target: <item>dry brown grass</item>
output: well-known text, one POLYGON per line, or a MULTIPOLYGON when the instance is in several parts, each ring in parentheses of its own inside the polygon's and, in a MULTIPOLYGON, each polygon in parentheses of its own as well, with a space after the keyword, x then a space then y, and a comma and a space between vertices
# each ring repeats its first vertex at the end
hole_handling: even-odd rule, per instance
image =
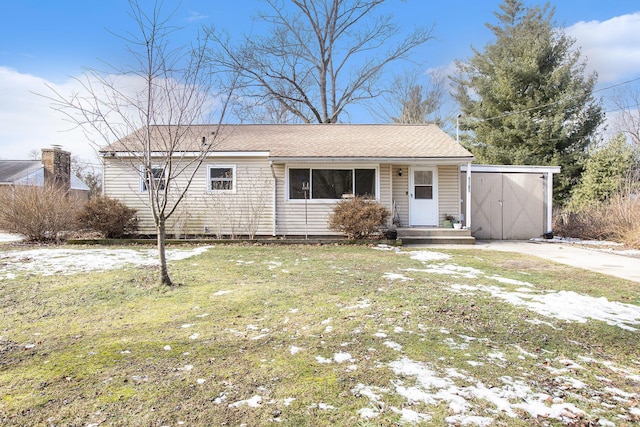
POLYGON ((640 198, 631 192, 615 194, 604 202, 591 204, 577 212, 563 211, 554 215, 554 233, 566 237, 571 237, 584 239, 611 240, 622 243, 631 248, 640 249, 640 198))

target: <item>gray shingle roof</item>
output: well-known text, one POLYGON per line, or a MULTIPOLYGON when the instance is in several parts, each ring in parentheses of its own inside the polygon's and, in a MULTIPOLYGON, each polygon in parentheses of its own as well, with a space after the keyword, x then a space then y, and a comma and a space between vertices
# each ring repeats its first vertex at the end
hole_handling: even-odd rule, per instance
POLYGON ((12 183, 21 180, 41 168, 42 168, 42 163, 38 160, 0 160, 0 183, 12 183))
MULTIPOLYGON (((43 186, 44 181, 44 168, 40 160, 0 160, 0 184, 13 184, 43 186)), ((72 173, 70 177, 70 188, 76 190, 81 190, 88 191, 89 187, 85 183, 72 173)))
MULTIPOLYGON (((421 159, 438 158, 462 158, 472 160, 472 155, 447 134, 435 125, 367 124, 292 124, 287 125, 226 125, 219 129, 214 125, 194 125, 187 130, 186 144, 177 151, 198 151, 203 137, 209 142, 215 137, 214 152, 268 152, 271 158, 417 158, 421 159)), ((139 131, 102 149, 103 152, 127 152, 126 147, 135 147, 139 131)), ((152 129, 152 138, 156 146, 153 151, 162 151, 162 141, 172 132, 176 132, 179 128, 167 126, 157 126, 152 129)))

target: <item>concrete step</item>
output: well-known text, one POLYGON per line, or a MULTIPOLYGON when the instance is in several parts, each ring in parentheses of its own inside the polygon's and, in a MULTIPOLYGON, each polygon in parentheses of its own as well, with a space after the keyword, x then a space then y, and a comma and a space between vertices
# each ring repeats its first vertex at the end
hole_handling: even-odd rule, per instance
POLYGON ((471 236, 471 230, 447 228, 403 228, 397 229, 398 239, 402 240, 403 244, 475 244, 475 238, 471 236))
POLYGON ((400 239, 402 241, 402 245, 429 245, 444 244, 475 245, 475 238, 471 236, 432 236, 430 237, 407 237, 400 239))

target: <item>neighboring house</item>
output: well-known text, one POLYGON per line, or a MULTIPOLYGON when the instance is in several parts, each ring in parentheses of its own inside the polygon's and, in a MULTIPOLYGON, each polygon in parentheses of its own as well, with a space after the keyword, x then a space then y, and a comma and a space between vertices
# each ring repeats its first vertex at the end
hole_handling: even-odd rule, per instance
MULTIPOLYGON (((168 229, 168 233, 225 236, 252 235, 273 236, 336 235, 328 227, 328 218, 337 202, 347 194, 365 195, 377 200, 391 211, 400 227, 438 227, 447 214, 462 219, 460 170, 462 165, 470 165, 473 159, 472 154, 435 125, 380 124, 376 125, 346 124, 302 124, 298 125, 226 125, 219 129, 212 125, 190 126, 188 143, 175 153, 174 163, 185 165, 190 156, 200 150, 201 144, 215 141, 212 150, 194 177, 188 194, 168 229)), ((103 193, 138 210, 141 233, 155 233, 151 213, 147 205, 147 187, 132 152, 136 152, 135 134, 101 149, 103 168, 103 193)), ((177 129, 169 126, 156 126, 151 129, 155 153, 160 155, 162 137, 177 129)), ((188 174, 173 184, 184 189, 188 174)), ((158 167, 157 180, 162 183, 163 171, 158 167)))
POLYGON ((42 148, 42 160, 0 160, 0 191, 5 191, 13 185, 29 185, 41 187, 45 185, 55 185, 68 191, 69 195, 83 199, 88 199, 89 189, 87 185, 71 173, 71 155, 68 151, 63 151, 60 146, 54 146, 51 148, 42 148))

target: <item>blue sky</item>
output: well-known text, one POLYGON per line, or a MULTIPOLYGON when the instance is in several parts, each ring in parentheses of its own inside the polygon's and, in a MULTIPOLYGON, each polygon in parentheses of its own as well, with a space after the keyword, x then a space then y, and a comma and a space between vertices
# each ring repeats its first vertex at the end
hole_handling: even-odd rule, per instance
MULTIPOLYGON (((130 58, 124 50, 125 43, 112 33, 121 34, 134 30, 126 0, 99 1, 95 0, 0 0, 0 158, 9 159, 27 158, 29 152, 53 144, 59 144, 83 158, 90 158, 94 154, 78 131, 62 132, 70 127, 60 115, 49 108, 49 101, 32 93, 47 93, 46 83, 61 88, 68 87, 72 77, 81 75, 83 67, 104 68, 103 64, 125 65, 130 58)), ((589 69, 599 72, 599 89, 640 77, 640 0, 557 0, 551 4, 556 7, 555 20, 573 37, 587 59, 589 69)), ((491 34, 484 23, 496 23, 494 14, 501 0, 461 0, 453 2, 425 0, 390 0, 386 9, 403 28, 435 25, 435 39, 415 52, 413 59, 424 67, 450 69, 454 60, 469 58, 472 46, 480 49, 491 40, 491 34)), ((188 42, 204 24, 228 30, 233 37, 256 30, 252 18, 261 6, 260 0, 183 0, 177 12, 175 23, 186 26, 176 44, 188 42)), ((376 121, 364 115, 358 121, 376 121)), ((605 89, 598 93, 605 98, 609 91, 605 89)), ((527 5, 544 3, 525 0, 527 5)), ((165 0, 166 6, 179 3, 165 0)), ((151 0, 141 0, 141 4, 150 4, 151 0)))

